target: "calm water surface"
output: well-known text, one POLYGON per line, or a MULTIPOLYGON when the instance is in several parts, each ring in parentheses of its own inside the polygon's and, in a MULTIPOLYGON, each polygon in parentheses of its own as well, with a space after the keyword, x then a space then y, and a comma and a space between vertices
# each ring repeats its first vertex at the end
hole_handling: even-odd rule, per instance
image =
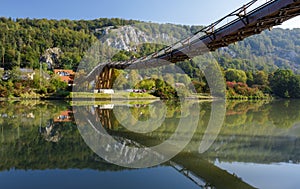
MULTIPOLYGON (((94 187, 101 188, 147 189, 154 188, 178 188, 182 189, 197 188, 237 189, 241 188, 292 189, 300 188, 300 101, 263 101, 249 102, 233 101, 217 107, 226 109, 224 122, 220 125, 214 121, 210 124, 211 119, 218 119, 223 116, 214 117, 212 113, 212 102, 201 102, 189 101, 184 103, 184 107, 177 103, 167 102, 163 103, 153 102, 97 102, 97 105, 88 105, 84 102, 40 101, 0 102, 0 188, 90 188, 94 187), (127 163, 141 157, 130 151, 123 152, 129 147, 144 148, 158 145, 171 138, 174 133, 182 132, 178 141, 186 139, 191 133, 177 129, 181 120, 185 120, 186 128, 195 123, 195 127, 187 145, 173 158, 153 167, 136 169, 116 165, 109 163, 121 157, 121 163, 127 163), (105 138, 96 139, 87 137, 92 135, 87 132, 91 129, 97 134, 104 132, 123 145, 120 152, 124 156, 112 157, 102 157, 94 147, 90 145, 89 140, 94 140, 101 148, 109 151, 109 148, 119 149, 119 147, 107 145, 103 147, 105 138), (141 127, 145 130, 133 130, 141 127), (76 116, 79 112, 81 116, 76 116)), ((155 160, 142 157, 145 164, 155 160)))

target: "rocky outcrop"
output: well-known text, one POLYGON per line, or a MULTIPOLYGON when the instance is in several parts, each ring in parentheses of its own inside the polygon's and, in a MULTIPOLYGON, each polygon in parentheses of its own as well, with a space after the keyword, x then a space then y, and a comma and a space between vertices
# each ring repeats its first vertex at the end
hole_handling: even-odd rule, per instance
POLYGON ((164 44, 169 44, 173 43, 179 39, 170 36, 166 33, 160 33, 148 34, 144 32, 137 27, 133 26, 123 26, 115 29, 111 27, 108 27, 104 30, 102 30, 104 35, 105 36, 101 38, 101 41, 107 44, 107 45, 120 50, 133 51, 137 48, 135 47, 144 43, 149 43, 164 44))
POLYGON ((61 49, 57 47, 53 47, 55 48, 48 48, 40 58, 40 63, 46 63, 48 65, 48 69, 52 69, 59 66, 59 59, 62 53, 61 49))

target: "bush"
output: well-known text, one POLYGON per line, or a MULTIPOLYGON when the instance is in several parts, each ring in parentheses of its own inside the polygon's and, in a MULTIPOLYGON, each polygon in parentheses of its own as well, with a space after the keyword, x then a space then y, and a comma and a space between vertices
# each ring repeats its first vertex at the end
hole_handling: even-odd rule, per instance
POLYGON ((262 91, 255 87, 254 88, 248 87, 249 86, 245 83, 239 82, 238 83, 234 82, 226 82, 227 90, 226 96, 230 99, 255 99, 268 98, 269 96, 264 94, 262 91))

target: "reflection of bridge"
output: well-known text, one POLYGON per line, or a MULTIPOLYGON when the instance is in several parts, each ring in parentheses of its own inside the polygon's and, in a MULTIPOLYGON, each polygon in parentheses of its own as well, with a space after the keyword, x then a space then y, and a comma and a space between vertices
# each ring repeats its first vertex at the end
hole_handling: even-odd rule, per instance
MULTIPOLYGON (((169 161, 165 163, 172 167, 177 171, 189 179, 197 185, 202 188, 222 188, 227 189, 238 188, 253 189, 253 187, 242 180, 233 174, 227 173, 229 172, 223 170, 206 160, 202 158, 199 154, 182 152, 177 155, 169 161)), ((122 161, 129 161, 135 160, 136 157, 141 157, 137 150, 132 150, 126 147, 132 147, 143 148, 146 142, 150 137, 145 136, 130 132, 125 134, 120 131, 114 129, 111 125, 116 125, 114 114, 112 109, 104 109, 100 107, 91 107, 87 109, 88 115, 84 116, 92 123, 91 126, 92 128, 97 130, 100 138, 105 138, 106 134, 101 131, 103 129, 101 127, 105 128, 110 135, 116 140, 120 142, 113 147, 120 149, 122 161), (96 122, 101 123, 101 126, 96 122), (123 155, 122 152, 127 152, 123 155)), ((105 149, 111 148, 111 146, 101 146, 105 149)), ((143 154, 147 156, 147 153, 143 154)), ((156 154, 159 155, 164 156, 160 154, 156 154)))
POLYGON ((190 155, 180 153, 176 157, 175 156, 169 164, 186 177, 202 188, 208 188, 237 189, 253 189, 255 188, 233 174, 228 173, 227 171, 223 170, 206 160, 194 154, 190 155))
POLYGON ((299 15, 300 13, 300 0, 270 0, 253 10, 249 11, 251 9, 260 1, 256 0, 252 0, 252 1, 223 18, 195 33, 195 34, 159 51, 148 56, 137 59, 133 59, 128 61, 102 63, 95 67, 85 78, 86 81, 96 81, 96 89, 105 89, 112 88, 113 68, 118 69, 141 69, 149 67, 155 67, 164 65, 168 63, 174 63, 186 60, 202 54, 206 52, 213 51, 221 47, 225 47, 234 42, 240 41, 249 36, 261 33, 263 30, 272 28, 274 26, 279 25, 283 22, 299 15), (237 18, 227 24, 219 26, 226 20, 229 19, 236 17, 237 18))

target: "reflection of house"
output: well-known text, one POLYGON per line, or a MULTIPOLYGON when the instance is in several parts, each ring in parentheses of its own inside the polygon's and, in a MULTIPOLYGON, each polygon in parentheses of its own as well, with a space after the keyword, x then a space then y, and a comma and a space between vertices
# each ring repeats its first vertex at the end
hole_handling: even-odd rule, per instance
POLYGON ((72 117, 71 114, 72 116, 72 111, 68 110, 64 111, 63 111, 57 116, 53 118, 54 122, 70 122, 72 121, 72 117))
POLYGON ((71 70, 55 69, 54 68, 54 73, 60 77, 62 81, 66 82, 69 86, 73 84, 75 73, 75 72, 71 70))

